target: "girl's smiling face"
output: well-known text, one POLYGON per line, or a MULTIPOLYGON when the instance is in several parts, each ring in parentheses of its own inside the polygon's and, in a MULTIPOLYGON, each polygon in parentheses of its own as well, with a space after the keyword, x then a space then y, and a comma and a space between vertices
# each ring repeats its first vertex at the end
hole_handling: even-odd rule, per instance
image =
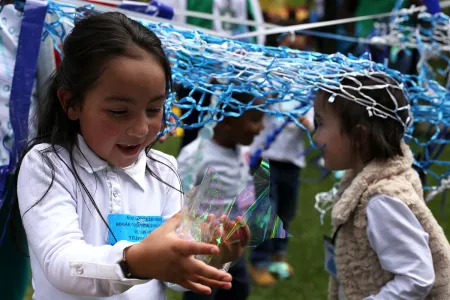
MULTIPOLYGON (((81 107, 74 107, 67 109, 68 117, 73 120, 79 120, 81 134, 91 149, 101 158, 111 164, 123 168, 132 165, 137 159, 140 153, 156 139, 158 134, 163 128, 164 105, 166 98, 166 80, 164 70, 159 62, 150 54, 141 49, 135 49, 136 56, 122 56, 111 59, 106 65, 101 75, 93 87, 87 93, 82 102, 81 107)), ((59 98, 70 97, 67 92, 59 90, 59 98)))

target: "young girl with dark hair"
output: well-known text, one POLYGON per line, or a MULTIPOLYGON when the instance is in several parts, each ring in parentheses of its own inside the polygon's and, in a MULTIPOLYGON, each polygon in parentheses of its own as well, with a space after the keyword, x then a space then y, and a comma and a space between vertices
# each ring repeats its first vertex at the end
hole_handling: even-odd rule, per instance
POLYGON ((421 182, 417 173, 412 167, 413 157, 410 148, 403 140, 405 128, 409 121, 409 109, 397 110, 395 108, 407 108, 407 101, 399 84, 385 75, 375 73, 371 75, 346 78, 341 81, 343 92, 335 96, 323 91, 319 92, 314 105, 316 130, 313 138, 318 147, 323 147, 323 155, 326 168, 332 170, 347 170, 342 180, 332 212, 333 238, 326 240, 328 258, 327 269, 330 274, 329 299, 368 300, 395 299, 450 299, 450 247, 444 233, 424 201, 421 182), (396 111, 396 115, 381 117, 370 114, 370 108, 356 102, 356 98, 375 101, 375 109, 396 111))
MULTIPOLYGON (((72 32, 65 40, 63 48, 64 59, 49 80, 48 96, 37 106, 36 126, 37 134, 27 148, 24 156, 17 169, 17 198, 30 252, 33 277, 34 299, 98 299, 103 296, 112 299, 165 299, 165 282, 170 282, 200 293, 211 293, 210 287, 230 288, 231 276, 194 258, 194 255, 213 254, 230 250, 223 247, 179 239, 175 232, 180 220, 179 216, 172 217, 181 209, 182 194, 174 157, 151 149, 165 125, 164 103, 171 88, 171 72, 169 63, 158 37, 149 29, 119 13, 93 14, 77 22, 72 32)), ((241 249, 231 249, 232 253, 242 253, 241 249)), ((242 247, 236 243, 229 248, 242 247)))

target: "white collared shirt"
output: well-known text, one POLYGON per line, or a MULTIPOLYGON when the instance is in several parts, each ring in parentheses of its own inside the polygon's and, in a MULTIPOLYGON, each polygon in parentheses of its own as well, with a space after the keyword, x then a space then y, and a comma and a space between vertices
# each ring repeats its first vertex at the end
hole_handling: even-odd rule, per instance
MULTIPOLYGON (((18 191, 19 205, 28 240, 32 269, 34 294, 33 299, 39 300, 50 299, 66 300, 73 299, 97 299, 110 296, 106 299, 146 299, 165 299, 165 284, 157 280, 146 280, 125 279, 118 263, 122 258, 124 248, 134 243, 119 240, 114 246, 109 245, 107 228, 82 187, 75 181, 68 152, 60 147, 57 148, 59 157, 50 149, 48 144, 41 144, 34 147, 25 157, 20 169, 18 181, 18 191), (53 176, 49 164, 53 165, 54 177, 52 187, 48 189, 53 176)), ((145 216, 162 216, 165 221, 179 211, 181 207, 182 197, 181 193, 156 179, 146 169, 146 165, 159 177, 172 186, 180 190, 180 184, 176 173, 176 161, 173 157, 152 149, 149 155, 165 164, 148 159, 143 151, 135 164, 125 169, 112 167, 100 159, 88 146, 80 135, 78 141, 79 149, 74 150, 75 169, 85 186, 92 196, 104 219, 108 220, 108 214, 117 213, 145 216)))

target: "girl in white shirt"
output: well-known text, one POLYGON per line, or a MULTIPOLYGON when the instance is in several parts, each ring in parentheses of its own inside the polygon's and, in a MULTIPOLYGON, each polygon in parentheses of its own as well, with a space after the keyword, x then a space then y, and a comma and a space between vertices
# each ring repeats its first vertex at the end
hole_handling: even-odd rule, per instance
POLYGON ((181 208, 182 193, 176 169, 176 160, 172 157, 151 149, 164 125, 164 104, 171 86, 171 69, 158 37, 147 28, 119 13, 106 13, 93 15, 78 22, 64 43, 63 52, 65 56, 61 64, 50 78, 47 97, 38 105, 36 120, 37 134, 26 150, 17 172, 17 194, 20 211, 27 236, 32 266, 34 295, 32 299, 98 299, 103 296, 112 299, 165 299, 165 285, 161 282, 170 282, 200 293, 210 293, 210 287, 230 288, 231 276, 194 258, 198 254, 223 254, 230 259, 243 254, 242 244, 219 248, 214 245, 182 240, 175 233, 180 217, 175 215, 181 208))

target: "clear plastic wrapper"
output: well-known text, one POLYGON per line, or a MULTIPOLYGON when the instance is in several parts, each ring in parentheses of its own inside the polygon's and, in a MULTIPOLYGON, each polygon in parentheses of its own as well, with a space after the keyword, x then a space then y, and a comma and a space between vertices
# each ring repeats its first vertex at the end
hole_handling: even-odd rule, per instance
POLYGON ((239 258, 245 248, 254 248, 265 240, 273 238, 287 238, 287 234, 283 227, 282 223, 272 206, 269 197, 269 164, 263 161, 255 173, 253 182, 244 187, 237 197, 230 201, 224 199, 219 174, 212 169, 207 170, 201 184, 187 193, 183 209, 182 218, 177 234, 184 239, 214 244, 219 246, 221 250, 220 255, 201 255, 196 258, 219 269, 228 270, 239 258))

